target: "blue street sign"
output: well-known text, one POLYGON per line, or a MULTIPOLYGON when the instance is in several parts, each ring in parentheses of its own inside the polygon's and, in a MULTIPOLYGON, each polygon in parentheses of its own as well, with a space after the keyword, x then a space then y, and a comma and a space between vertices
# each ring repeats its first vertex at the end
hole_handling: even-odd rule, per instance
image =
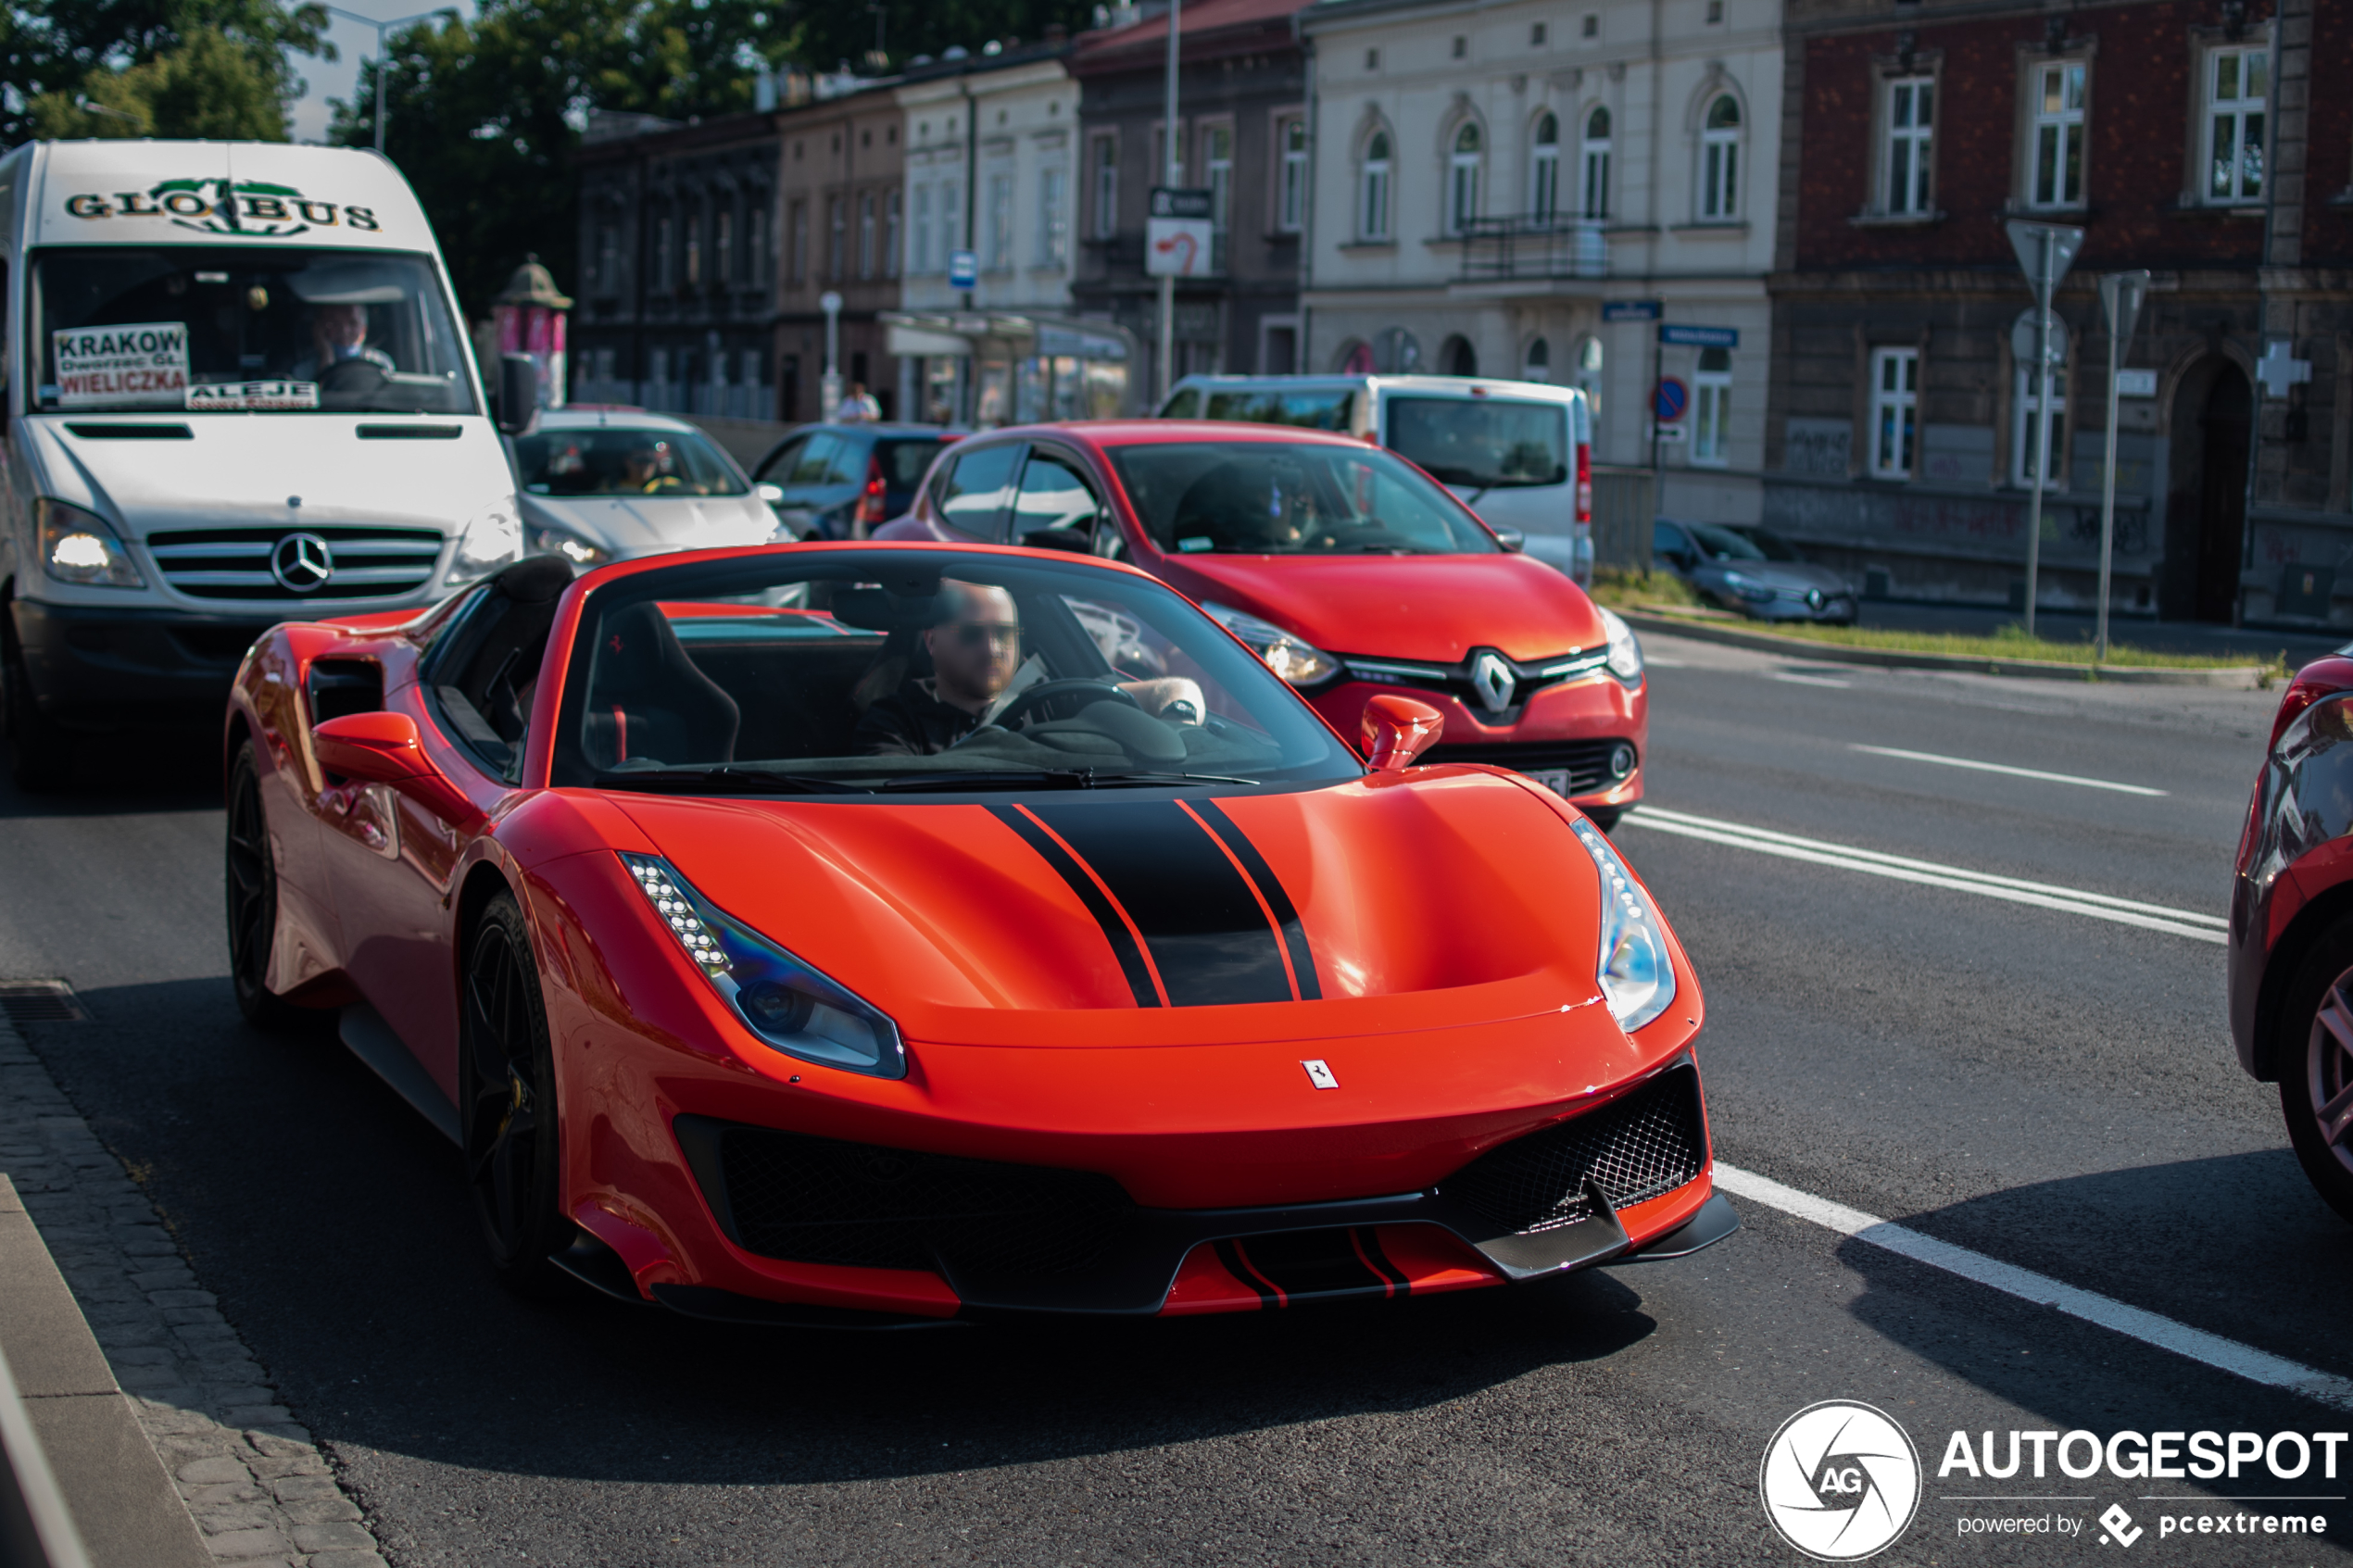
POLYGON ((1683 383, 1673 377, 1661 379, 1655 391, 1655 414, 1660 423, 1673 423, 1683 416, 1689 405, 1689 389, 1683 383))
POLYGON ((958 290, 971 290, 976 287, 978 268, 976 253, 971 250, 960 249, 951 252, 949 261, 949 281, 950 288, 958 290))
POLYGON ((1735 348, 1739 344, 1739 333, 1737 329, 1662 323, 1659 332, 1661 343, 1708 347, 1735 348))
POLYGON ((1604 301, 1601 312, 1602 320, 1606 322, 1636 320, 1657 320, 1662 313, 1662 302, 1656 300, 1604 301))

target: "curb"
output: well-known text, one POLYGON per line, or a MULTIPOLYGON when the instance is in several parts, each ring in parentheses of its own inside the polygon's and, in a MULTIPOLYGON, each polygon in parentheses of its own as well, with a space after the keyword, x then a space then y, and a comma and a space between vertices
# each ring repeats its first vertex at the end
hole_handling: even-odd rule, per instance
POLYGON ((1847 646, 1718 624, 1698 618, 1625 608, 1616 612, 1634 627, 1751 650, 1799 656, 1811 660, 1881 668, 1935 671, 2054 680, 2251 690, 2261 689, 2262 665, 2201 669, 2175 669, 2071 663, 1847 646))

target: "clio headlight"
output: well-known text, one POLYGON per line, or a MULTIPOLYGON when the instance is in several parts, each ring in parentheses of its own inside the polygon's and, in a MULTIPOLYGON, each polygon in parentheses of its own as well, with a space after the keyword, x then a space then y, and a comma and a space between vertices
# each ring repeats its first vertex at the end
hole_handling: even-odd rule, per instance
POLYGON ((1611 1011, 1624 1031, 1630 1033, 1658 1017, 1673 1001, 1677 989, 1664 927, 1649 896, 1604 835, 1587 821, 1579 819, 1573 829, 1600 872, 1602 902, 1597 981, 1611 1011))
POLYGON ((1294 687, 1311 687, 1340 673, 1344 667, 1339 659, 1265 621, 1214 602, 1203 601, 1200 607, 1259 656, 1273 672, 1294 687))
POLYGON ((883 1078, 903 1079, 907 1069, 906 1052, 894 1021, 847 989, 711 905, 660 858, 623 852, 621 857, 645 897, 690 959, 758 1038, 779 1052, 805 1060, 883 1078))
POLYGON ((1619 616, 1606 608, 1597 607, 1607 634, 1606 668, 1626 684, 1638 684, 1642 678, 1643 661, 1638 640, 1631 627, 1619 616))
POLYGON ((82 585, 137 588, 145 586, 141 573, 111 527, 102 518, 86 509, 47 497, 34 501, 41 558, 45 574, 56 581, 82 585))

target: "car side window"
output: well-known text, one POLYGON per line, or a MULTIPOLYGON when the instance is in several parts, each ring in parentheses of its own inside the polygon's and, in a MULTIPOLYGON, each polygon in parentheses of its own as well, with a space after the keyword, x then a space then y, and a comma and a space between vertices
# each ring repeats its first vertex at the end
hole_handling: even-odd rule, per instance
POLYGON ((1025 467, 1013 509, 1011 543, 1019 544, 1031 533, 1041 529, 1069 529, 1091 535, 1103 508, 1091 485, 1072 462, 1058 455, 1033 450, 1025 467))
POLYGON ((518 603, 493 583, 479 589, 476 602, 460 609, 460 618, 436 644, 422 676, 437 716, 486 774, 512 783, 519 773, 533 695, 554 616, 556 601, 518 603))
POLYGON ((1201 394, 1197 388, 1185 388, 1174 395, 1161 411, 1160 418, 1187 419, 1199 417, 1201 407, 1201 394))
POLYGON ((784 483, 787 484, 817 486, 835 483, 830 476, 835 453, 841 444, 839 437, 822 433, 811 437, 784 483))
POLYGON ((769 455, 754 476, 757 482, 789 483, 789 476, 798 464, 810 438, 798 437, 789 440, 769 455))
POLYGON ((1002 538, 1004 516, 1014 496, 1018 463, 1027 449, 1022 443, 1013 442, 962 453, 944 478, 936 501, 941 521, 963 533, 993 542, 1002 538))
POLYGON ((1659 521, 1654 524, 1653 557, 1679 560, 1691 555, 1690 543, 1680 529, 1670 522, 1659 521))
POLYGON ((833 438, 827 460, 827 476, 824 483, 830 484, 862 484, 867 481, 869 442, 854 436, 837 436, 833 438))

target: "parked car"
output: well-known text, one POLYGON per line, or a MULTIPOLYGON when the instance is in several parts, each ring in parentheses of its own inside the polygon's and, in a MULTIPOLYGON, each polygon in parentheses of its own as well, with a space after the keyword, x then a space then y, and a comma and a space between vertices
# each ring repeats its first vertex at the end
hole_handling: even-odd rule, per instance
MULTIPOLYGON (((1713 1175, 1695 1040, 1705 1010, 1692 966, 1636 872, 1588 821, 1550 793, 1491 768, 1424 766, 1438 714, 1393 695, 1365 711, 1360 759, 1263 664, 1170 588, 1126 566, 1039 550, 828 542, 614 563, 576 580, 560 558, 532 558, 427 616, 279 625, 247 657, 228 712, 228 928, 236 999, 265 1027, 337 1006, 344 1040, 452 1140, 496 1276, 527 1291, 562 1271, 623 1299, 737 1323, 898 1328, 1008 1311, 1179 1316, 1493 1286, 1692 1253, 1738 1227, 1713 1175), (875 709, 943 709, 954 696, 999 694, 943 747, 876 746, 875 709)), ((1347 443, 1384 484, 1396 459, 1347 443)), ((405 1200, 391 1182, 358 1205, 405 1200)))
POLYGON ((1794 547, 1765 529, 1658 520, 1654 526, 1653 556, 1692 586, 1703 598, 1758 620, 1853 624, 1857 613, 1856 595, 1844 580, 1830 569, 1807 562, 1794 547))
POLYGON ((1578 389, 1528 382, 1422 375, 1358 374, 1321 376, 1189 376, 1180 381, 1162 406, 1160 418, 1235 420, 1336 431, 1376 441, 1415 462, 1454 492, 1495 530, 1523 535, 1527 551, 1589 586, 1592 575, 1592 419, 1589 399, 1578 389))
POLYGON ((1492 763, 1530 775, 1576 803, 1606 830, 1642 795, 1648 702, 1640 647, 1631 631, 1559 571, 1524 556, 1444 487, 1393 454, 1347 435, 1266 424, 1156 420, 1013 428, 965 439, 940 459, 908 516, 880 530, 879 538, 1047 544, 1130 561, 1190 596, 1259 653, 1344 735, 1355 734, 1368 704, 1382 693, 1403 693, 1438 707, 1445 722, 1432 759, 1492 763))
POLYGON ((2276 1082, 2286 1127, 2300 1165, 2322 1198, 2342 1217, 2353 1222, 2353 646, 2303 666, 2282 696, 2238 847, 2226 939, 2228 1012, 2239 1062, 2258 1081, 2276 1082))
POLYGON ((833 539, 866 538, 884 522, 905 514, 925 474, 942 447, 958 438, 961 432, 923 424, 857 423, 812 425, 799 428, 769 451, 754 467, 754 479, 778 487, 778 510, 797 536, 833 539))
POLYGON ((529 552, 560 555, 577 566, 686 549, 766 543, 778 536, 781 520, 729 455, 692 424, 639 409, 585 407, 547 411, 512 443, 529 552))

